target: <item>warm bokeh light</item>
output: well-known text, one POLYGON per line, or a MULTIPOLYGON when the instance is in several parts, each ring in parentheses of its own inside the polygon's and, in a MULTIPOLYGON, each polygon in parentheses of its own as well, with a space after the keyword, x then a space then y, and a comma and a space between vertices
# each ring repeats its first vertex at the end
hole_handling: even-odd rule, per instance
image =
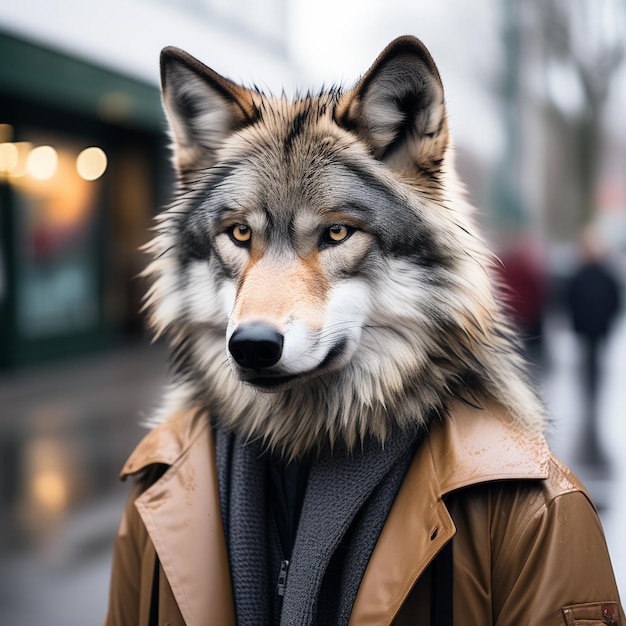
POLYGON ((80 176, 77 170, 76 155, 78 151, 75 145, 58 140, 53 150, 47 145, 35 148, 30 143, 16 144, 19 155, 16 167, 8 172, 7 178, 11 183, 28 202, 27 206, 38 207, 29 213, 37 222, 37 228, 44 229, 62 230, 79 228, 89 216, 95 205, 95 197, 98 192, 94 183, 80 176), (41 147, 47 148, 42 154, 41 147))
POLYGON ((35 476, 31 487, 33 496, 36 502, 44 509, 52 513, 60 512, 64 510, 68 501, 68 492, 66 482, 60 472, 50 469, 43 471, 35 476))
POLYGON ((15 144, 11 143, 0 143, 0 173, 5 174, 5 175, 12 171, 17 165, 19 156, 18 150, 15 144))
POLYGON ((44 145, 34 148, 30 153, 27 160, 27 170, 30 175, 39 180, 47 180, 53 177, 56 171, 58 162, 58 156, 56 151, 53 147, 44 145))
POLYGON ((106 154, 100 147, 88 147, 79 154, 76 160, 76 166, 78 173, 84 180, 91 181, 95 180, 101 177, 105 171, 108 163, 106 154))
POLYGON ((28 157, 33 147, 31 142, 16 142, 11 145, 14 145, 17 151, 18 157, 15 164, 8 173, 12 180, 27 175, 27 165, 28 157))

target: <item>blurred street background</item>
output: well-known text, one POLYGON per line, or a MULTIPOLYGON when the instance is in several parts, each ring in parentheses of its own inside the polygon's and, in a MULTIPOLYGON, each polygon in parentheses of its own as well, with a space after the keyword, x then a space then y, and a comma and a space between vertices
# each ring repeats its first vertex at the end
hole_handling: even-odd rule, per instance
POLYGON ((167 203, 172 178, 159 90, 158 56, 163 46, 178 45, 233 80, 274 92, 314 91, 333 82, 351 86, 392 38, 410 32, 429 47, 443 78, 460 173, 501 264, 514 323, 519 326, 532 369, 551 416, 550 442, 556 453, 580 475, 599 508, 623 599, 626 592, 626 308, 626 3, 622 0, 401 0, 316 0, 111 0, 103 4, 71 0, 24 0, 0 3, 0 620, 15 626, 87 626, 100 624, 106 610, 111 548, 129 486, 117 480, 118 471, 144 432, 142 424, 158 404, 167 372, 167 353, 160 343, 151 344, 140 312, 144 283, 137 277, 147 261, 138 248, 149 240, 153 216, 167 203))

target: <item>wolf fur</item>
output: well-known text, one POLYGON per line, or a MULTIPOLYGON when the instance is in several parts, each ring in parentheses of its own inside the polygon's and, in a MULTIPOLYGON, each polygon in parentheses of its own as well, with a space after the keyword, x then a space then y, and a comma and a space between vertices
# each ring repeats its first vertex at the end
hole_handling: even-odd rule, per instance
POLYGON ((390 44, 352 90, 334 88, 288 100, 236 85, 177 48, 165 48, 161 58, 163 101, 169 122, 178 183, 172 205, 159 216, 155 239, 147 246, 154 259, 146 271, 152 282, 145 301, 155 335, 166 334, 172 349, 173 376, 160 416, 200 402, 224 425, 249 438, 262 438, 268 446, 294 458, 326 445, 356 446, 369 434, 383 441, 393 428, 427 424, 433 417, 443 417, 453 397, 476 405, 488 397, 505 405, 514 420, 534 431, 544 428, 544 410, 527 380, 512 331, 493 287, 493 260, 475 226, 473 213, 455 173, 441 78, 430 55, 420 40, 403 36, 390 44), (261 331, 260 347, 267 335, 278 352, 266 361, 248 363, 232 346, 249 329, 261 331))

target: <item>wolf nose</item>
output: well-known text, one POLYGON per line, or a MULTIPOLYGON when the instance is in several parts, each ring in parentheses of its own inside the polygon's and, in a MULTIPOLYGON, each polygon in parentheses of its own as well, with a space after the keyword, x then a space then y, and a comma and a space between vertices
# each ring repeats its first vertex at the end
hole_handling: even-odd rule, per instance
POLYGON ((251 369, 261 369, 271 367, 281 359, 284 337, 270 326, 262 323, 254 323, 241 326, 233 333, 228 344, 229 350, 234 359, 241 367, 251 369))

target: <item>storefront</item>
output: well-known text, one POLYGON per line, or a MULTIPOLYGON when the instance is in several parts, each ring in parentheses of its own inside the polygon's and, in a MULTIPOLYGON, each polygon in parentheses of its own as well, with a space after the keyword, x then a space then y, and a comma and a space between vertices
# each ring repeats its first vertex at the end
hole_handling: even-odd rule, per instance
POLYGON ((152 214, 165 203, 169 176, 164 125, 158 89, 71 57, 0 33, 0 166, 0 369, 8 369, 106 348, 142 328, 139 313, 142 285, 135 277, 145 262, 137 248, 146 241, 152 214))

